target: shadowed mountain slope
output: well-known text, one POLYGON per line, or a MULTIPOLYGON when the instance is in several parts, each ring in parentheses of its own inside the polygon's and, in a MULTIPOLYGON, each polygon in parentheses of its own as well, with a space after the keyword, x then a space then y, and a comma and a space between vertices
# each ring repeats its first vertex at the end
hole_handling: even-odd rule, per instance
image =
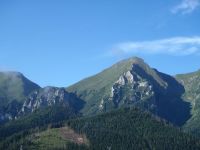
POLYGON ((181 125, 185 123, 190 117, 190 103, 184 101, 181 97, 185 91, 183 85, 177 82, 175 78, 169 75, 162 73, 158 72, 157 70, 153 69, 141 59, 136 57, 124 60, 114 65, 98 74, 83 80, 67 88, 67 90, 76 94, 82 99, 86 102, 85 106, 82 111, 85 115, 93 115, 102 112, 106 112, 116 108, 127 106, 137 106, 143 109, 148 110, 161 117, 177 125, 181 125))

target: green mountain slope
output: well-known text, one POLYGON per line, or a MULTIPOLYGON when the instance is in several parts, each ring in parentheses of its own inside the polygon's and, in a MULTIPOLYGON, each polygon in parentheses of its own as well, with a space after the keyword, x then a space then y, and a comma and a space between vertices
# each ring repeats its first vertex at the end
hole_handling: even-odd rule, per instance
POLYGON ((200 71, 195 72, 186 74, 177 75, 176 77, 179 82, 185 87, 185 93, 183 96, 184 99, 192 104, 192 108, 191 112, 192 116, 186 123, 183 127, 185 130, 186 131, 192 132, 194 134, 200 135, 200 99, 200 71))
POLYGON ((155 78, 161 85, 164 84, 154 71, 152 71, 150 67, 146 64, 145 63, 143 59, 136 57, 132 57, 134 58, 131 58, 124 60, 121 61, 107 69, 96 75, 83 80, 75 84, 68 88, 66 89, 73 91, 77 91, 77 93, 85 91, 86 89, 90 89, 99 90, 105 87, 110 86, 111 89, 113 82, 117 81, 122 74, 132 69, 132 65, 135 64, 136 64, 142 67, 147 72, 155 77, 155 78))
POLYGON ((81 118, 67 121, 65 127, 49 129, 45 131, 32 133, 25 136, 13 136, 4 140, 0 144, 5 149, 18 149, 22 147, 29 150, 34 149, 42 150, 49 149, 66 149, 70 150, 83 149, 91 149, 96 150, 109 149, 120 150, 124 149, 128 150, 141 149, 153 149, 157 150, 164 149, 171 149, 169 150, 178 149, 186 150, 199 149, 200 147, 200 140, 187 134, 183 133, 178 129, 171 126, 172 125, 167 124, 158 118, 156 118, 148 113, 143 112, 136 108, 127 108, 121 109, 100 115, 92 117, 86 118, 81 118))
POLYGON ((71 86, 66 89, 67 91, 75 93, 82 99, 86 101, 85 107, 81 111, 86 115, 92 115, 97 114, 101 112, 106 112, 116 108, 124 107, 129 106, 137 106, 143 109, 148 110, 159 116, 168 120, 177 125, 183 125, 190 116, 190 104, 182 100, 181 96, 184 92, 184 88, 175 78, 171 76, 157 71, 158 70, 153 69, 141 59, 136 57, 124 60, 114 65, 98 74, 91 77, 83 80, 71 86))
POLYGON ((3 120, 11 118, 14 116, 22 104, 25 100, 26 97, 33 91, 40 88, 38 85, 32 82, 26 78, 20 73, 16 72, 0 72, 0 123, 2 119, 3 120))
POLYGON ((107 100, 111 97, 113 90, 112 92, 113 85, 114 87, 115 82, 117 82, 123 74, 128 72, 133 69, 133 65, 141 67, 141 68, 155 79, 161 86, 165 86, 165 82, 157 75, 155 71, 150 68, 142 59, 135 57, 129 59, 121 61, 107 69, 96 75, 83 80, 67 88, 67 91, 76 93, 78 95, 87 102, 86 106, 83 112, 87 114, 93 114, 97 112, 98 112, 101 101, 107 100))

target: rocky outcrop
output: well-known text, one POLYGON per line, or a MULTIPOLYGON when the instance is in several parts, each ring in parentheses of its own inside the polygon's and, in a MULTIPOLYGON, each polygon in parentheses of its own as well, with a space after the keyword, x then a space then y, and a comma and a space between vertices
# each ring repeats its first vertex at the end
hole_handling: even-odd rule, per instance
POLYGON ((137 106, 143 109, 150 111, 159 116, 166 119, 175 124, 178 125, 184 124, 190 116, 190 108, 189 104, 182 99, 182 95, 184 92, 184 87, 174 78, 172 76, 161 73, 154 69, 152 69, 147 65, 140 61, 140 63, 136 62, 132 63, 132 68, 122 73, 116 81, 111 85, 109 94, 110 92, 109 98, 103 97, 99 102, 99 110, 102 111, 102 110, 106 111, 115 108, 130 106, 137 106), (176 117, 173 116, 176 115, 176 117))
POLYGON ((32 93, 27 99, 24 103, 20 112, 19 113, 20 115, 23 114, 29 113, 41 108, 44 108, 49 106, 58 105, 67 105, 74 109, 76 111, 77 111, 83 107, 84 102, 79 98, 77 98, 75 94, 71 93, 69 93, 63 88, 49 87, 45 87, 45 88, 38 90, 32 93))
MULTIPOLYGON (((119 80, 116 81, 112 87, 111 90, 110 100, 112 100, 115 105, 115 107, 118 107, 120 105, 132 104, 142 101, 150 99, 155 99, 155 97, 153 89, 153 85, 148 81, 130 70, 131 71, 126 72, 121 76, 120 76, 119 80)), ((156 105, 154 104, 149 104, 152 105, 156 105)))
POLYGON ((64 88, 50 87, 44 87, 46 88, 41 88, 31 93, 22 104, 17 102, 18 101, 13 101, 6 106, 8 107, 2 108, 0 110, 0 123, 2 123, 11 120, 16 119, 20 117, 29 113, 31 113, 38 109, 44 109, 49 106, 60 105, 62 105, 69 106, 65 108, 69 108, 72 110, 76 113, 78 113, 81 108, 83 107, 85 102, 76 96, 75 94, 67 92, 64 88))

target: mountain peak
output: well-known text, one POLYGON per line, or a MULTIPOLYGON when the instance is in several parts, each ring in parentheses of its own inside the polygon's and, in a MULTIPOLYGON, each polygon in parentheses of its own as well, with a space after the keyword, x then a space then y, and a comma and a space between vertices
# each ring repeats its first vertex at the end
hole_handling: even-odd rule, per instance
POLYGON ((146 64, 142 58, 136 57, 132 57, 128 58, 118 62, 119 63, 114 64, 117 66, 121 65, 126 64, 127 67, 132 67, 133 64, 146 64))
POLYGON ((10 99, 7 102, 15 100, 19 101, 23 101, 25 97, 26 96, 32 91, 36 89, 41 88, 39 86, 28 79, 21 73, 20 72, 8 71, 2 71, 4 72, 0 72, 0 93, 4 93, 2 94, 0 94, 0 97, 6 97, 3 95, 7 95, 7 99, 10 99))
MULTIPOLYGON (((99 90, 103 88, 111 87, 118 79, 119 81, 120 76, 122 76, 128 72, 134 72, 133 67, 134 69, 138 68, 142 68, 139 70, 142 70, 148 74, 154 77, 155 77, 156 82, 158 79, 159 84, 161 85, 163 84, 161 80, 153 69, 146 63, 145 63, 143 59, 138 57, 130 57, 132 58, 125 59, 118 62, 110 67, 95 75, 85 79, 67 88, 67 90, 72 91, 83 91, 86 89, 93 89, 98 91, 99 90)), ((137 69, 135 73, 137 74, 137 69)))
POLYGON ((148 67, 148 63, 147 65, 142 58, 136 57, 131 57, 126 59, 125 59, 118 62, 109 68, 107 69, 111 70, 110 69, 115 72, 119 72, 117 73, 122 74, 128 71, 132 70, 133 66, 136 65, 141 67, 142 68, 146 68, 148 67))
POLYGON ((3 71, 1 72, 0 72, 3 76, 4 75, 11 77, 22 77, 24 75, 22 73, 14 71, 3 71))
POLYGON ((130 62, 134 64, 135 63, 144 63, 144 60, 141 58, 137 57, 133 56, 135 57, 130 57, 130 58, 123 60, 126 61, 130 62))

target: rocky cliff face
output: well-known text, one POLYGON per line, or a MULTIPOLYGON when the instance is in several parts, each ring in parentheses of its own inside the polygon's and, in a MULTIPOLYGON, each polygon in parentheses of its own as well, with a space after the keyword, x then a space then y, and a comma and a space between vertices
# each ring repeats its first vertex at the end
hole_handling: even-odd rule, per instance
POLYGON ((155 94, 154 92, 152 83, 151 83, 135 73, 131 70, 131 71, 126 72, 122 75, 119 78, 114 84, 111 89, 111 94, 110 99, 115 105, 115 107, 119 107, 120 105, 127 104, 133 104, 141 101, 150 100, 151 98, 151 105, 150 103, 148 104, 152 106, 150 107, 154 107, 155 105, 155 101, 153 104, 153 102, 155 99, 155 94))
MULTIPOLYGON (((138 105, 151 111, 157 111, 156 107, 157 107, 156 99, 157 95, 157 93, 164 93, 168 87, 168 83, 161 77, 159 73, 152 69, 146 64, 141 60, 136 60, 138 59, 134 60, 133 59, 130 69, 127 71, 122 73, 116 81, 112 84, 110 97, 107 100, 113 103, 115 108, 117 108, 121 106, 132 105, 138 105)), ((100 110, 106 109, 106 99, 102 100, 99 106, 100 110)))
POLYGON ((26 114, 34 111, 38 109, 44 108, 49 106, 58 105, 67 105, 71 107, 74 111, 78 111, 83 107, 84 103, 81 99, 77 98, 75 94, 70 93, 66 92, 64 88, 49 87, 45 87, 45 88, 38 90, 32 93, 26 100, 23 104, 23 105, 19 113, 20 115, 22 114, 26 114))
POLYGON ((62 89, 51 87, 47 87, 43 89, 41 89, 32 93, 27 99, 24 103, 22 109, 20 110, 24 113, 29 112, 33 112, 33 111, 42 107, 52 106, 53 105, 63 102, 67 102, 65 96, 66 98, 66 93, 64 89, 62 89))
POLYGON ((64 105, 66 106, 75 112, 78 113, 80 109, 84 106, 84 101, 77 97, 75 94, 67 92, 64 88, 50 87, 44 87, 46 88, 41 88, 32 92, 26 99, 23 103, 24 104, 18 104, 18 103, 14 101, 8 106, 10 108, 7 108, 7 112, 5 112, 2 110, 1 109, 0 116, 0 120, 5 121, 16 119, 20 117, 29 113, 31 113, 38 109, 43 109, 49 106, 60 105, 64 105))
POLYGON ((86 104, 83 110, 83 112, 87 115, 93 114, 101 112, 109 111, 116 108, 130 106, 137 106, 143 109, 150 111, 155 114, 177 125, 185 123, 190 116, 190 104, 182 100, 182 95, 184 92, 184 87, 173 77, 169 75, 162 73, 158 72, 157 70, 153 69, 141 59, 135 57, 120 62, 107 69, 100 73, 96 75, 81 81, 78 83, 66 89, 79 95, 78 96, 85 100, 86 104))
MULTIPOLYGON (((121 106, 135 105, 143 102, 148 101, 148 109, 154 109, 156 106, 155 98, 156 100, 154 89, 155 91, 153 83, 142 77, 136 73, 132 70, 130 70, 122 74, 116 82, 115 81, 111 89, 110 96, 107 100, 113 103, 115 108, 117 108, 121 106)), ((102 99, 100 103, 99 108, 101 110, 106 109, 106 99, 102 99)))

